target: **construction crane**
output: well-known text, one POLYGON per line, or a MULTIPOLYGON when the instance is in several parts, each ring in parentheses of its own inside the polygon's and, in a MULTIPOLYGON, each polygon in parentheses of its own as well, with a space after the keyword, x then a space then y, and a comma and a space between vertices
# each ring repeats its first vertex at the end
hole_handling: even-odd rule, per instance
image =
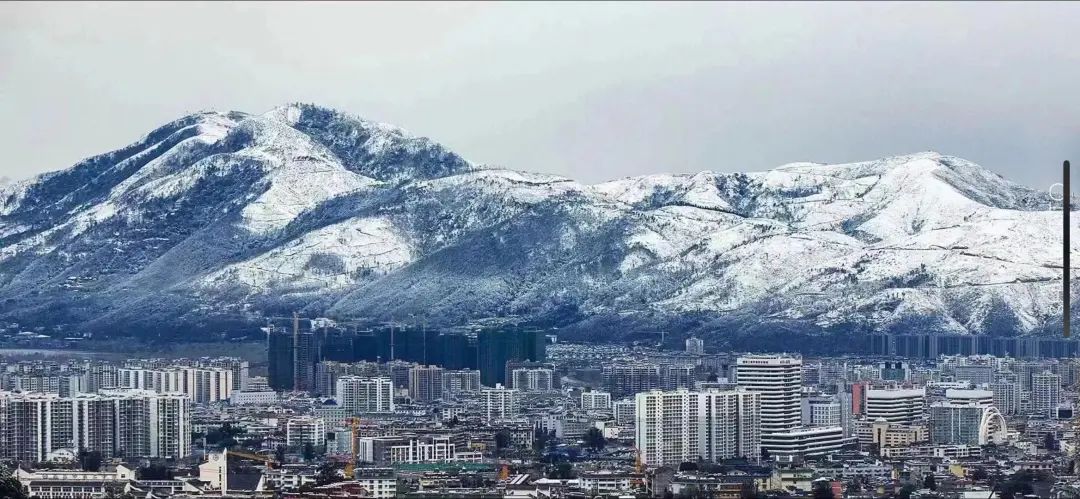
POLYGON ((230 455, 261 462, 265 464, 268 469, 272 469, 277 462, 274 458, 267 456, 245 452, 237 450, 231 450, 225 449, 223 452, 223 458, 226 459, 230 455))
POLYGON ((268 470, 273 469, 273 465, 277 463, 275 459, 270 457, 236 450, 223 449, 222 453, 221 462, 221 467, 219 470, 221 482, 221 496, 227 496, 229 488, 228 483, 228 458, 230 455, 242 458, 261 462, 265 464, 268 470))
POLYGON ((1072 443, 1073 445, 1071 457, 1073 463, 1074 470, 1080 470, 1080 414, 1076 414, 1071 422, 1072 424, 1073 436, 1072 443))
POLYGON ((351 417, 345 421, 348 425, 350 429, 351 441, 351 456, 349 461, 346 465, 344 471, 345 478, 349 480, 353 480, 355 473, 355 467, 358 457, 358 434, 361 421, 359 417, 351 417))
POLYGON ((641 450, 635 446, 632 450, 635 456, 634 471, 636 475, 631 481, 631 483, 634 487, 645 488, 644 473, 645 467, 641 450))

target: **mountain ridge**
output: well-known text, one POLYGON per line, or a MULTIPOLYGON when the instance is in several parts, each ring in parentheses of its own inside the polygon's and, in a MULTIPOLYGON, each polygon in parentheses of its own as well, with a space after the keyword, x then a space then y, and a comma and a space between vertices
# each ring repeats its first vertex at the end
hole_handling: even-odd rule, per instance
POLYGON ((770 323, 805 332, 893 331, 915 324, 928 330, 977 334, 1033 334, 1053 326, 1059 298, 1060 251, 1049 197, 960 158, 931 151, 848 164, 793 163, 762 172, 647 175, 588 185, 555 175, 514 171, 470 162, 430 139, 319 106, 292 103, 259 115, 234 112, 199 112, 163 125, 129 146, 0 189, 0 318, 99 332, 143 334, 177 323, 184 331, 245 327, 294 310, 343 318, 379 320, 424 315, 430 323, 461 324, 478 318, 502 316, 564 328, 570 334, 615 337, 678 326, 698 334, 735 335, 770 323))

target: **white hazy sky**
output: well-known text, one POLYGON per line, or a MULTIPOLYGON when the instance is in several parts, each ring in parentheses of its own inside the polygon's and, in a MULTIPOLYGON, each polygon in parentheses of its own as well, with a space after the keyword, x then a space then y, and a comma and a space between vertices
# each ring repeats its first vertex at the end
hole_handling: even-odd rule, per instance
POLYGON ((173 4, 169 3, 0 3, 0 174, 16 178, 67 167, 84 157, 126 145, 158 125, 194 111, 208 109, 260 112, 291 101, 313 102, 393 124, 440 141, 471 160, 518 169, 557 173, 590 182, 646 173, 762 170, 793 161, 843 162, 932 149, 968 158, 1015 180, 1040 188, 1056 180, 1062 159, 1080 160, 1080 54, 1077 42, 1080 3, 750 3, 565 3, 383 4, 363 3, 173 4))

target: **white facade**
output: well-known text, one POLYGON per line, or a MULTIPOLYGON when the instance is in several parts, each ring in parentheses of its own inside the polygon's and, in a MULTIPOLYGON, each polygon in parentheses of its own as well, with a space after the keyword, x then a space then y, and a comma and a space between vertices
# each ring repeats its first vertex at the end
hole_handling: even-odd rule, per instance
POLYGON ((865 409, 864 413, 867 419, 874 421, 881 418, 891 423, 906 424, 915 424, 921 422, 924 418, 926 398, 924 388, 917 389, 867 389, 865 395, 865 409))
POLYGON ((409 369, 409 382, 408 384, 409 396, 412 400, 424 402, 431 402, 442 398, 442 376, 444 371, 441 367, 433 366, 420 366, 409 369))
POLYGON ((518 390, 505 388, 501 384, 497 384, 495 388, 486 388, 482 389, 482 395, 485 402, 485 415, 487 422, 511 418, 515 417, 518 412, 517 404, 518 390))
POLYGON ((30 497, 42 499, 82 499, 94 497, 107 497, 110 490, 124 485, 136 479, 136 471, 119 464, 115 471, 97 472, 66 470, 37 470, 30 472, 20 469, 16 469, 15 476, 22 485, 27 488, 30 497))
POLYGON ((1006 422, 1001 414, 993 406, 980 404, 975 402, 960 403, 947 401, 933 404, 930 411, 930 439, 937 444, 960 444, 974 446, 986 445, 990 443, 1000 444, 1005 442, 1007 431, 1006 422))
POLYGON ((391 499, 397 497, 397 479, 392 469, 357 469, 354 480, 368 492, 374 499, 391 499))
POLYGON ((634 426, 636 417, 636 401, 633 399, 628 399, 626 400, 620 400, 612 403, 612 410, 615 420, 616 425, 626 427, 634 426))
POLYGON ((337 379, 335 391, 338 404, 349 414, 384 412, 393 412, 394 408, 393 397, 393 384, 389 377, 377 377, 343 376, 337 379))
POLYGON ((1015 415, 1020 413, 1021 393, 1019 384, 1012 382, 996 382, 989 385, 993 394, 993 405, 999 409, 1002 414, 1007 415, 1015 415))
POLYGON ((554 390, 554 370, 546 368, 516 368, 511 373, 511 387, 522 392, 545 392, 554 390))
POLYGON ((987 365, 964 365, 954 367, 954 378, 958 381, 969 381, 974 385, 987 384, 993 381, 994 371, 993 366, 987 365))
POLYGON ((845 437, 843 427, 829 427, 801 428, 762 436, 761 447, 767 450, 774 457, 815 456, 828 454, 840 450, 846 445, 853 444, 856 440, 852 437, 845 437))
POLYGON ((325 421, 321 418, 307 416, 290 418, 286 423, 286 432, 287 446, 295 448, 301 448, 308 444, 318 448, 326 444, 326 426, 325 421))
POLYGON ((965 404, 969 403, 981 406, 992 406, 994 399, 994 393, 988 390, 950 389, 946 389, 946 396, 947 400, 954 403, 965 404))
POLYGON ((357 439, 357 458, 359 462, 391 464, 407 464, 464 461, 477 462, 482 459, 482 453, 471 451, 458 451, 450 436, 439 436, 426 438, 412 437, 382 436, 384 437, 363 437, 357 439))
POLYGON ((279 399, 278 393, 274 391, 234 391, 230 396, 229 403, 235 405, 268 405, 277 403, 279 399))
POLYGON ((623 472, 603 471, 596 471, 592 472, 580 472, 578 480, 580 489, 594 495, 600 496, 617 495, 621 493, 633 492, 635 486, 635 482, 640 482, 643 478, 639 475, 635 475, 623 472))
POLYGON ((708 391, 696 392, 680 390, 671 392, 653 391, 636 394, 635 402, 636 412, 635 441, 643 462, 649 466, 677 465, 684 462, 702 459, 713 461, 735 457, 758 458, 761 438, 761 397, 759 393, 742 390, 730 391, 708 391))
POLYGON ((1031 409, 1033 413, 1049 417, 1053 416, 1053 412, 1061 402, 1061 376, 1047 371, 1033 375, 1031 384, 1032 388, 1031 393, 1031 409))
POLYGON ((467 416, 471 413, 468 408, 464 406, 448 405, 441 405, 438 410, 442 421, 451 421, 456 417, 460 419, 467 416))
POLYGON ((761 393, 761 434, 790 430, 799 427, 801 421, 802 359, 782 356, 745 356, 737 358, 736 369, 736 381, 739 387, 761 393))
POLYGON ((817 397, 803 400, 803 426, 842 426, 842 411, 840 401, 835 399, 824 397, 817 397))
POLYGON ((586 411, 609 410, 612 406, 610 393, 601 391, 588 391, 581 394, 581 408, 586 411))
POLYGON ((53 452, 66 449, 75 452, 80 449, 101 452, 104 457, 112 457, 122 453, 126 457, 166 457, 181 458, 190 454, 191 413, 190 400, 181 393, 163 394, 142 390, 104 390, 98 394, 81 394, 71 397, 61 397, 52 394, 0 392, 0 444, 0 457, 30 462, 45 461, 53 452))
POLYGON ((209 403, 228 400, 234 388, 234 373, 231 369, 216 367, 170 367, 161 369, 155 368, 118 368, 118 382, 120 388, 147 390, 163 393, 181 392, 197 403, 209 403))
POLYGON ((442 372, 442 390, 444 394, 449 395, 464 393, 475 393, 481 390, 480 375, 479 370, 465 369, 464 370, 446 371, 442 372))

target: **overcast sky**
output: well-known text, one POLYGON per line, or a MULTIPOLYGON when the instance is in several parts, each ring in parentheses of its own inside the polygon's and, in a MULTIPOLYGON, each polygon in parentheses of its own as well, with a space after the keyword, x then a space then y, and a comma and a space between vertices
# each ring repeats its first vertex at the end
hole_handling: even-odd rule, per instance
POLYGON ((845 162, 932 149, 970 159, 1015 180, 1040 188, 1056 180, 1062 159, 1080 160, 1080 3, 821 4, 735 3, 459 4, 284 3, 262 4, 38 4, 5 2, 0 9, 0 175, 18 178, 70 166, 81 158, 123 146, 157 126, 188 113, 208 109, 262 112, 291 101, 314 102, 393 124, 440 141, 473 161, 519 169, 563 174, 588 183, 646 173, 762 170, 793 161, 845 162))

